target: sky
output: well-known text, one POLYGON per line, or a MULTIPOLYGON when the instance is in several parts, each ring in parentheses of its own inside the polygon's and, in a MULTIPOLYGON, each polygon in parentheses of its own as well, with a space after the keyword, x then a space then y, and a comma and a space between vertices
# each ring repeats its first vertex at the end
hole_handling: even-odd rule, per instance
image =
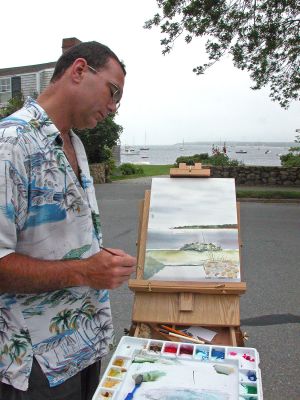
POLYGON ((151 193, 151 201, 150 205, 148 229, 156 229, 155 230, 194 225, 209 225, 232 224, 237 224, 236 200, 234 179, 229 178, 225 178, 221 180, 217 178, 205 179, 197 179, 183 178, 179 179, 165 178, 157 178, 152 180, 151 193), (184 196, 180 195, 184 192, 184 196))
POLYGON ((196 66, 206 61, 204 42, 197 39, 187 46, 182 38, 176 42, 171 53, 163 57, 160 42, 162 36, 158 28, 147 30, 143 29, 144 22, 152 17, 158 10, 157 2, 153 0, 90 0, 86 1, 72 0, 54 0, 46 6, 37 0, 12 0, 1 5, 1 14, 6 17, 1 19, 2 38, 1 43, 0 68, 20 66, 56 61, 61 54, 62 38, 76 37, 82 41, 96 40, 109 46, 126 65, 127 72, 123 98, 115 121, 122 126, 121 143, 128 145, 139 145, 145 143, 149 145, 169 145, 183 142, 222 141, 293 141, 296 134, 295 129, 300 128, 300 101, 292 103, 288 110, 283 109, 269 98, 267 88, 259 91, 250 90, 252 83, 246 71, 240 71, 233 66, 229 56, 217 63, 203 75, 198 76, 191 70, 196 66))

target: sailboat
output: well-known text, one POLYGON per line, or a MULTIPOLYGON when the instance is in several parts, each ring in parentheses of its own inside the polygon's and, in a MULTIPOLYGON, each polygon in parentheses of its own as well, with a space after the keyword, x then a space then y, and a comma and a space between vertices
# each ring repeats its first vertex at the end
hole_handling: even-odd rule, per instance
POLYGON ((184 149, 184 141, 183 139, 182 144, 179 149, 179 150, 183 151, 184 149))
POLYGON ((140 147, 140 150, 146 151, 150 149, 148 148, 150 147, 146 146, 146 131, 145 134, 144 146, 140 147))

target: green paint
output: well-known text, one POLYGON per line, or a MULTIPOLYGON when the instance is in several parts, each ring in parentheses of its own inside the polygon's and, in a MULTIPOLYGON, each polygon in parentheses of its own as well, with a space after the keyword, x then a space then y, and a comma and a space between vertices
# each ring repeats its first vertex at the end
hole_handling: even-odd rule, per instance
POLYGON ((155 381, 162 377, 163 376, 167 375, 166 374, 165 372, 157 370, 155 370, 153 371, 145 372, 141 374, 135 374, 131 377, 135 380, 138 375, 142 375, 142 382, 148 382, 155 381))
POLYGON ((246 393, 249 394, 257 394, 257 387, 255 386, 243 384, 243 386, 246 390, 246 393))

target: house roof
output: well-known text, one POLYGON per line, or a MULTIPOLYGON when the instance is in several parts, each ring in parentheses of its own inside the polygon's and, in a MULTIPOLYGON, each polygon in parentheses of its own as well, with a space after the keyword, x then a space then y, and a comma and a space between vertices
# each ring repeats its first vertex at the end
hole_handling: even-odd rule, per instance
POLYGON ((0 69, 0 77, 18 75, 29 73, 33 73, 41 71, 50 68, 54 68, 56 64, 56 60, 55 62, 50 62, 41 64, 29 65, 28 66, 12 67, 8 68, 0 69))

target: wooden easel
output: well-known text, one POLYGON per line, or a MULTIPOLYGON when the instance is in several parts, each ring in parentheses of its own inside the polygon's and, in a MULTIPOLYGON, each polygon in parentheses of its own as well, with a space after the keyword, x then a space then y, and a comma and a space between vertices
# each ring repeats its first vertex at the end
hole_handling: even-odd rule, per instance
MULTIPOLYGON (((137 248, 137 270, 136 279, 129 280, 129 287, 134 293, 134 302, 132 316, 133 323, 130 332, 133 336, 140 336, 142 323, 149 327, 151 337, 170 340, 170 336, 162 334, 159 329, 159 324, 167 324, 174 327, 191 326, 200 326, 209 327, 219 332, 212 343, 228 345, 243 345, 243 338, 240 329, 240 295, 246 292, 246 284, 242 282, 188 282, 144 280, 143 276, 150 202, 150 191, 146 191, 144 200, 140 210, 140 219, 137 248)), ((181 163, 178 168, 171 168, 170 177, 210 177, 210 169, 202 169, 201 163, 191 167, 181 163)), ((239 204, 238 206, 238 227, 239 225, 239 204)))

